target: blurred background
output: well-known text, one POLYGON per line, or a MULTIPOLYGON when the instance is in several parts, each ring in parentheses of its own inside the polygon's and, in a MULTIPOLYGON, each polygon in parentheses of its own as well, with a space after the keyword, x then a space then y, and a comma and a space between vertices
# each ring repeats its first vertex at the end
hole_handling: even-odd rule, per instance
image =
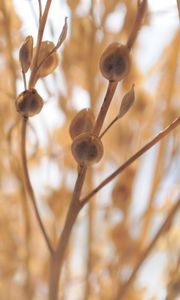
MULTIPOLYGON (((136 11, 136 0, 53 0, 50 11, 43 39, 56 42, 64 24, 64 18, 68 16, 68 35, 63 45, 59 50, 59 64, 54 73, 38 82, 36 87, 45 102, 42 112, 29 120, 27 142, 28 162, 32 183, 37 199, 37 205, 51 239, 55 245, 62 230, 76 175, 76 164, 71 153, 71 139, 69 133, 70 122, 79 110, 90 106, 97 115, 107 87, 107 82, 102 76, 99 70, 99 59, 103 50, 113 41, 125 43, 131 30, 136 11)), ((117 290, 129 277, 143 251, 152 239, 172 206, 179 199, 180 189, 180 131, 177 129, 127 169, 124 173, 98 193, 82 211, 74 227, 65 260, 59 299, 66 300, 113 300, 117 290)), ((0 136, 1 140, 0 183, 0 300, 36 300, 47 299, 48 289, 49 255, 22 182, 20 150, 20 118, 16 112, 14 102, 16 97, 24 88, 18 59, 20 46, 27 35, 32 35, 36 44, 38 25, 38 0, 0 0, 0 136)), ((119 84, 105 122, 104 129, 117 114, 123 95, 135 84, 136 101, 133 107, 123 119, 116 122, 103 138, 105 153, 102 161, 89 169, 83 192, 84 196, 112 172, 163 128, 173 121, 180 114, 180 38, 179 19, 176 0, 149 0, 147 14, 132 52, 132 70, 123 83, 119 84)), ((143 265, 124 300, 180 300, 180 223, 178 214, 160 238, 154 250, 143 265)), ((43 8, 46 1, 42 0, 43 8)))

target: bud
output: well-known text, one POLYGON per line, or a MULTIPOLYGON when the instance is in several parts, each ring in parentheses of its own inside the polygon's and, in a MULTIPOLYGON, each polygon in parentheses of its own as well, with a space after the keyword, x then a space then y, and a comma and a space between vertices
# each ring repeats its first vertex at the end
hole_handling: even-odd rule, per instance
POLYGON ((69 130, 70 135, 73 140, 76 136, 77 136, 81 134, 86 132, 90 132, 93 128, 94 124, 94 119, 95 121, 94 115, 91 109, 87 108, 86 108, 77 113, 77 114, 73 119, 71 122, 69 130))
MULTIPOLYGON (((38 71, 38 76, 39 78, 44 77, 52 73, 56 68, 58 64, 58 57, 56 49, 54 52, 53 50, 55 47, 54 43, 49 41, 43 41, 41 44, 39 53, 38 58, 37 67, 39 68, 38 71)), ((36 48, 34 48, 34 53, 36 52, 36 48)), ((32 67, 33 65, 33 61, 31 65, 32 67)))
POLYGON ((118 119, 121 118, 127 113, 134 103, 135 98, 134 85, 134 83, 131 88, 125 95, 122 100, 120 108, 118 115, 118 119))
POLYGON ((29 89, 31 90, 26 90, 19 95, 16 99, 15 103, 16 107, 16 110, 22 115, 26 117, 34 116, 40 112, 43 106, 43 100, 40 95, 39 95, 35 89, 29 89))
POLYGON ((99 162, 103 155, 103 146, 101 141, 98 137, 88 133, 83 133, 81 134, 75 138, 72 144, 71 150, 74 157, 78 164, 83 165, 90 165, 99 162))
POLYGON ((131 65, 129 49, 127 48, 128 47, 117 42, 113 42, 115 43, 110 44, 104 51, 100 59, 100 69, 103 76, 110 81, 119 81, 123 79, 129 73, 131 65))
POLYGON ((25 40, 20 49, 19 54, 19 60, 21 64, 22 72, 25 73, 27 72, 31 64, 33 53, 33 37, 31 36, 27 36, 25 40))

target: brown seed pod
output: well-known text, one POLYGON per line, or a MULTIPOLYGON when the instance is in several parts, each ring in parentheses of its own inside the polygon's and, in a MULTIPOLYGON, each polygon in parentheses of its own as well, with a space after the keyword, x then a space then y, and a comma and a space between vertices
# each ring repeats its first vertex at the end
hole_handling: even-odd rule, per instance
POLYGON ((33 54, 33 37, 31 36, 27 36, 25 40, 20 49, 19 54, 19 60, 21 64, 22 72, 25 73, 27 72, 30 66, 33 54))
POLYGON ((35 89, 29 89, 31 90, 26 90, 19 95, 16 99, 15 106, 16 104, 16 110, 22 115, 26 117, 33 116, 39 113, 41 110, 43 106, 43 100, 40 95, 39 95, 35 89))
POLYGON ((83 165, 90 165, 99 162, 103 155, 103 146, 101 141, 98 137, 86 132, 81 134, 75 138, 72 144, 71 149, 73 155, 78 164, 83 165))
POLYGON ((95 119, 92 110, 88 108, 85 108, 76 114, 76 115, 71 122, 69 130, 70 135, 72 139, 73 139, 79 135, 86 132, 90 132, 93 128, 95 119))
POLYGON ((113 42, 115 43, 110 44, 104 51, 100 59, 100 63, 99 64, 101 72, 104 77, 110 81, 119 81, 121 80, 129 73, 131 65, 131 62, 129 50, 126 45, 123 45, 117 42, 113 42))
MULTIPOLYGON (((50 74, 54 71, 58 64, 58 58, 57 51, 54 51, 51 53, 55 46, 53 42, 47 41, 43 41, 41 44, 41 45, 38 58, 37 66, 39 66, 38 75, 38 77, 44 77, 50 74)), ((34 48, 34 53, 36 52, 36 48, 34 48)), ((33 66, 33 61, 32 62, 31 67, 33 66)), ((35 55, 34 57, 33 55, 33 59, 34 60, 35 55)))

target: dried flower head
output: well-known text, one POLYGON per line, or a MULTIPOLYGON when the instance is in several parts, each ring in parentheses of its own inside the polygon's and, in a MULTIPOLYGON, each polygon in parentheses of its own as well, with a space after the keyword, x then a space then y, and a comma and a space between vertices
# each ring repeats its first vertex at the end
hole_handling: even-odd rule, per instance
POLYGON ((16 110, 22 115, 26 117, 33 116, 39 113, 41 110, 43 106, 43 100, 40 95, 39 95, 35 89, 29 89, 31 90, 26 90, 17 96, 15 104, 16 106, 16 110))
POLYGON ((99 162, 103 155, 103 146, 101 141, 98 137, 88 133, 82 133, 73 140, 72 147, 71 146, 72 153, 76 161, 81 165, 88 165, 93 164, 99 162))
POLYGON ((115 43, 110 44, 104 51, 100 59, 100 69, 103 76, 107 79, 111 81, 119 81, 121 80, 129 73, 131 64, 129 49, 127 48, 128 47, 117 42, 113 42, 115 43))
MULTIPOLYGON (((56 49, 54 52, 53 50, 55 47, 54 43, 50 41, 43 41, 41 44, 39 53, 38 58, 37 67, 39 68, 38 73, 38 77, 44 77, 52 73, 56 68, 58 64, 58 57, 56 49)), ((36 52, 36 48, 34 48, 34 53, 36 52)), ((31 65, 32 67, 33 65, 33 61, 31 65)), ((33 56, 33 60, 34 58, 36 56, 33 56)))
POLYGON ((73 139, 77 136, 81 134, 86 132, 90 132, 93 128, 94 124, 94 119, 95 121, 94 115, 91 109, 87 108, 86 108, 77 113, 77 114, 73 119, 70 125, 69 132, 72 139, 73 139))

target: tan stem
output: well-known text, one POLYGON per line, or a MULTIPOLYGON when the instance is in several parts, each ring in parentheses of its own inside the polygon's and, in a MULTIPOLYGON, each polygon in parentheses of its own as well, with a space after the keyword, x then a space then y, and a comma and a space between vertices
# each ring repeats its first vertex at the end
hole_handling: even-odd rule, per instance
POLYGON ((106 185, 110 182, 116 177, 123 171, 126 169, 137 159, 148 150, 154 146, 156 144, 163 138, 166 136, 173 130, 178 126, 180 125, 180 117, 176 118, 171 124, 158 134, 149 142, 144 146, 137 152, 132 156, 123 164, 118 168, 109 176, 104 180, 102 181, 100 185, 99 185, 92 191, 80 201, 82 206, 84 206, 89 200, 92 196, 93 196, 106 185))
POLYGON ((61 274, 63 261, 65 253, 73 226, 79 213, 81 209, 81 206, 79 200, 81 192, 82 187, 85 179, 86 171, 86 167, 80 167, 73 194, 70 206, 69 207, 64 227, 61 235, 56 249, 54 253, 51 258, 50 267, 50 273, 49 294, 49 300, 57 300, 58 298, 58 292, 60 276, 61 274))
POLYGON ((100 135, 100 137, 99 135, 100 139, 104 136, 107 131, 113 126, 115 122, 118 122, 116 121, 120 118, 116 117, 115 117, 105 129, 100 135))
POLYGON ((102 127, 108 110, 114 94, 118 83, 119 82, 109 81, 108 88, 105 96, 104 101, 102 105, 96 121, 94 129, 93 134, 98 136, 100 133, 102 127))
POLYGON ((142 21, 144 17, 147 7, 147 0, 138 0, 138 6, 136 18, 127 42, 127 46, 130 50, 132 48, 137 37, 137 36, 142 24, 142 21))
POLYGON ((53 254, 53 249, 50 241, 48 237, 45 229, 40 216, 36 203, 36 201, 33 189, 30 181, 27 164, 26 149, 26 136, 27 122, 27 118, 23 118, 22 121, 21 143, 21 154, 22 160, 23 178, 24 184, 26 191, 30 198, 32 203, 37 220, 49 250, 51 255, 53 254))
POLYGON ((149 245, 143 253, 140 259, 134 269, 130 277, 123 287, 120 288, 114 300, 123 300, 124 296, 127 294, 128 290, 135 278, 140 268, 154 247, 160 237, 168 225, 172 220, 180 207, 180 198, 179 198, 170 211, 168 215, 158 231, 153 239, 149 245))
POLYGON ((37 41, 35 57, 34 57, 32 69, 31 75, 29 81, 29 88, 33 88, 37 80, 37 74, 36 70, 38 59, 40 49, 43 35, 45 26, 46 24, 48 14, 52 0, 47 0, 43 15, 42 14, 41 20, 39 26, 37 41))

